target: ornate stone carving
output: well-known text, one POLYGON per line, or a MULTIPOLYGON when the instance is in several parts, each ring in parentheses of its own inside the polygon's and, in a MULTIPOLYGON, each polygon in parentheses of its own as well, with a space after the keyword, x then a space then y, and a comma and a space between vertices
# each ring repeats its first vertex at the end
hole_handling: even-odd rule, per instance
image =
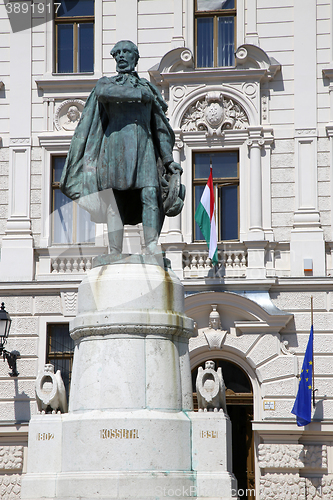
POLYGON ((54 120, 55 128, 58 130, 74 131, 80 119, 84 105, 84 101, 77 99, 72 99, 62 102, 57 108, 55 114, 54 120))
POLYGON ((260 468, 272 468, 276 469, 281 468, 304 468, 304 446, 300 444, 299 445, 279 444, 261 444, 258 446, 259 456, 259 464, 260 468))
POLYGON ((217 310, 217 304, 211 304, 212 310, 209 316, 209 329, 203 332, 208 344, 209 344, 210 349, 220 349, 223 341, 227 333, 227 331, 221 329, 221 321, 220 316, 217 310))
POLYGON ((217 91, 211 91, 206 94, 206 96, 202 97, 189 107, 182 120, 181 129, 183 132, 187 132, 205 130, 207 136, 216 135, 222 135, 225 129, 245 129, 249 124, 248 118, 242 107, 230 98, 224 97, 222 93, 217 91))
POLYGON ((304 445, 304 467, 309 468, 327 468, 327 445, 304 445))
POLYGON ((221 321, 220 316, 217 310, 217 304, 211 304, 212 310, 209 316, 209 328, 216 330, 221 330, 221 321))
POLYGON ((266 474, 260 478, 260 492, 259 496, 260 500, 305 500, 305 478, 299 477, 299 474, 282 474, 274 473, 272 474, 266 474))
POLYGON ((215 363, 210 360, 205 362, 205 369, 199 366, 196 382, 196 389, 199 411, 208 410, 212 410, 217 411, 222 410, 227 414, 225 392, 225 384, 222 375, 222 371, 220 367, 215 372, 215 363))
POLYGON ((296 129, 295 131, 297 136, 308 135, 316 135, 317 132, 316 129, 296 129))
POLYGON ((306 478, 306 500, 331 500, 333 497, 333 476, 314 477, 306 478))
POLYGON ((10 144, 14 144, 19 145, 21 144, 26 145, 30 145, 31 143, 31 139, 29 138, 11 138, 10 140, 10 144))
POLYGON ((262 101, 261 105, 262 111, 262 119, 263 121, 267 121, 268 119, 268 96, 264 94, 263 96, 262 94, 262 101))
POLYGON ((295 353, 295 349, 291 348, 289 348, 289 342, 286 340, 282 340, 280 344, 280 349, 282 353, 286 355, 290 354, 294 354, 295 353))
POLYGON ((0 476, 0 496, 2 500, 19 500, 21 495, 21 476, 18 474, 14 474, 12 475, 6 475, 0 476))
POLYGON ((36 394, 37 404, 39 412, 48 412, 50 407, 53 414, 54 413, 59 410, 63 413, 67 412, 67 402, 65 386, 62 379, 60 369, 54 375, 54 366, 51 364, 45 364, 43 371, 40 371, 36 380, 36 394))
POLYGON ((0 446, 0 470, 21 470, 23 466, 23 446, 0 446))
POLYGON ((329 476, 324 476, 322 479, 322 489, 321 491, 322 495, 321 500, 331 500, 333 497, 333 476, 331 475, 329 476))
POLYGON ((186 67, 191 67, 193 64, 193 57, 191 52, 189 49, 185 49, 181 52, 180 57, 180 58, 183 63, 186 67))
POLYGON ((222 343, 227 333, 227 331, 218 330, 216 331, 212 330, 204 331, 204 335, 209 345, 210 349, 220 349, 222 345, 222 343))
POLYGON ((66 291, 68 292, 61 292, 61 298, 62 302, 63 314, 65 316, 74 316, 76 315, 77 303, 77 294, 76 292, 72 292, 66 291))
POLYGON ((260 444, 258 447, 258 458, 260 468, 272 468, 276 469, 285 468, 313 468, 318 469, 327 468, 327 447, 326 445, 278 444, 260 444))

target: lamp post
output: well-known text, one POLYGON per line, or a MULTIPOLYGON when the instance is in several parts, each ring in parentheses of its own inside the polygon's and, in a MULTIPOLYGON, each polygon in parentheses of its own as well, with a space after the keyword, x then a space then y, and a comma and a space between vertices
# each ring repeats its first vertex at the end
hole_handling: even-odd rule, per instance
POLYGON ((0 312, 0 357, 2 354, 4 361, 7 360, 7 362, 12 371, 8 374, 12 377, 16 377, 20 374, 17 372, 16 361, 19 356, 19 352, 15 351, 9 352, 4 347, 7 341, 11 324, 11 319, 8 313, 5 309, 4 302, 2 302, 0 312))

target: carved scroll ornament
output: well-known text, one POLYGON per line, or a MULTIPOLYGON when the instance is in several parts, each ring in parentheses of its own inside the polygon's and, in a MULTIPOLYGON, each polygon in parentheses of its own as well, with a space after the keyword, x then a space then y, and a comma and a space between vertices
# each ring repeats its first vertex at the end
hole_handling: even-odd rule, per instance
POLYGON ((206 131, 206 136, 217 135, 222 135, 225 129, 245 129, 249 124, 247 116, 241 106, 231 99, 224 97, 222 93, 218 91, 212 91, 207 93, 205 97, 202 97, 189 107, 182 120, 181 126, 182 132, 201 131, 206 131))

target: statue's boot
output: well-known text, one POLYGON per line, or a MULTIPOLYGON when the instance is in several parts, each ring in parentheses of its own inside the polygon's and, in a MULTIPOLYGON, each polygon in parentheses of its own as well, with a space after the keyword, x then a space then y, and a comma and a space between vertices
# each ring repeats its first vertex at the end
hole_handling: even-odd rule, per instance
POLYGON ((157 245, 159 234, 160 215, 158 206, 157 193, 157 189, 152 187, 147 187, 142 189, 141 193, 142 209, 142 219, 144 238, 146 249, 146 254, 154 254, 159 253, 158 250, 157 245))

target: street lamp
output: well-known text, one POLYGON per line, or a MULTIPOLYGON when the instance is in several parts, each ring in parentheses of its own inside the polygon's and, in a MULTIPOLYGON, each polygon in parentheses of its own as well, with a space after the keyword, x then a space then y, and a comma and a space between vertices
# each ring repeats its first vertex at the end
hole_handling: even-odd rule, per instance
POLYGON ((19 356, 19 352, 15 351, 9 352, 4 347, 7 341, 12 321, 8 313, 5 309, 4 302, 2 302, 0 312, 0 357, 2 354, 4 361, 7 360, 7 362, 12 371, 8 374, 12 377, 16 377, 20 374, 17 372, 16 361, 19 356))

